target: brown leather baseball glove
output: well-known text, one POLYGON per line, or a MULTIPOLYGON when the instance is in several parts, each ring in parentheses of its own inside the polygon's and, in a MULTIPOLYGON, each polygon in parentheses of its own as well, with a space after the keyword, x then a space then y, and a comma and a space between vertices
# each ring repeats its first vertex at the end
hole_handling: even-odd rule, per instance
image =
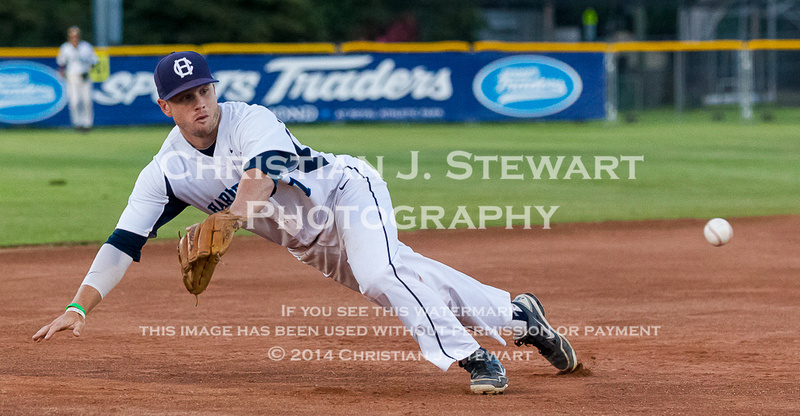
POLYGON ((233 215, 227 210, 211 214, 205 221, 190 228, 187 234, 180 239, 178 247, 178 255, 181 266, 185 287, 191 294, 198 295, 202 293, 208 285, 221 256, 227 251, 234 233, 239 227, 240 218, 233 215))

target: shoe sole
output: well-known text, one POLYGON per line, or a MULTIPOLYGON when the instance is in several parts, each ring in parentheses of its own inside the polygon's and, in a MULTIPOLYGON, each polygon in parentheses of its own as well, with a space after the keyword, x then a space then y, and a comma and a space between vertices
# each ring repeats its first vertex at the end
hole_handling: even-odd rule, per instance
POLYGON ((508 383, 501 387, 498 387, 491 385, 480 384, 482 385, 471 385, 470 388, 472 393, 479 394, 502 394, 508 386, 508 383))
POLYGON ((564 369, 555 368, 560 370, 560 374, 566 374, 575 370, 578 364, 577 357, 571 345, 567 339, 559 334, 557 332, 548 322, 545 317, 542 305, 534 295, 529 293, 523 294, 531 298, 530 304, 541 319, 541 320, 552 332, 560 340, 559 347, 564 355, 564 356, 571 357, 572 365, 564 369), (569 353, 564 349, 564 344, 568 345, 569 353))

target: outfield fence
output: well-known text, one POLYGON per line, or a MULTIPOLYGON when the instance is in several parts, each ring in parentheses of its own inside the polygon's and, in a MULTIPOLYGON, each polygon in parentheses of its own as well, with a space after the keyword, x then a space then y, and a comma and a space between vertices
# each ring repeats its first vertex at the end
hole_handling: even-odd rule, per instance
MULTIPOLYGON (((217 79, 220 100, 238 100, 267 105, 288 122, 581 120, 604 119, 613 121, 655 108, 673 108, 676 114, 704 108, 721 117, 734 107, 743 120, 753 119, 758 113, 767 121, 773 109, 800 106, 800 83, 795 82, 794 71, 800 62, 800 40, 720 40, 696 42, 540 43, 472 42, 394 43, 365 42, 290 44, 232 44, 120 46, 97 49, 102 62, 93 70, 96 123, 102 125, 169 123, 153 103, 157 98, 151 72, 160 57, 177 50, 193 50, 206 55, 217 79)), ((57 48, 0 48, 0 126, 29 123, 51 126, 69 125, 63 84, 53 71, 57 48)))

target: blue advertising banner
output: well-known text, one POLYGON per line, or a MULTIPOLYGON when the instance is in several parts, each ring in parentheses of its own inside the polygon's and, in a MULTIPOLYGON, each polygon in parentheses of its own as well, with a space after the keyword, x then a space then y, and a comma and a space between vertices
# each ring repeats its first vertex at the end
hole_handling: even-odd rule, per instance
POLYGON ((370 53, 322 56, 209 56, 209 64, 221 78, 221 98, 231 100, 240 99, 265 105, 286 122, 344 121, 457 120, 468 107, 462 107, 463 98, 470 94, 466 85, 462 88, 454 88, 453 78, 466 79, 469 75, 470 54, 456 53, 383 54, 370 53))
POLYGON ((109 61, 110 75, 103 83, 94 83, 93 99, 95 103, 95 125, 128 125, 161 124, 171 123, 170 119, 163 114, 156 102, 158 97, 153 76, 153 72, 161 56, 112 56, 109 61))
MULTIPOLYGON (((213 54, 206 56, 214 75, 220 82, 215 86, 220 101, 243 101, 267 106, 288 123, 367 121, 441 121, 578 120, 604 118, 605 79, 602 53, 583 52, 575 53, 439 52, 435 53, 355 53, 328 55, 213 54)), ((152 74, 159 56, 111 56, 109 79, 94 85, 95 125, 120 125, 169 123, 156 104, 157 96, 152 74)), ((0 96, 0 123, 35 123, 43 125, 70 125, 63 95, 56 92, 63 83, 49 68, 55 68, 54 59, 32 59, 24 61, 0 61, 0 85, 17 87, 0 96), (25 88, 38 92, 32 96, 27 95, 25 88), (26 65, 38 65, 36 70, 26 69, 26 65), (30 86, 20 84, 29 79, 30 86)))
POLYGON ((604 67, 604 55, 600 53, 513 54, 493 52, 484 52, 475 55, 476 70, 470 81, 471 90, 482 120, 539 119, 580 120, 605 118, 605 107, 606 85, 604 67))
POLYGON ((55 72, 55 59, 37 59, 35 60, 10 60, 0 61, 0 124, 28 124, 47 120, 58 124, 69 123, 68 118, 64 119, 64 114, 60 114, 66 105, 67 101, 66 85, 64 79, 55 72))
POLYGON ((286 122, 355 121, 463 121, 537 119, 598 119, 604 117, 605 81, 602 53, 566 53, 523 55, 496 52, 464 53, 445 53, 394 54, 388 53, 353 54, 330 56, 254 56, 241 55, 209 56, 209 62, 220 82, 218 93, 223 100, 239 100, 266 105, 286 122))
MULTIPOLYGON (((152 56, 119 56, 110 58, 110 77, 103 82, 94 84, 92 95, 94 102, 94 125, 126 125, 167 124, 172 121, 162 113, 156 103, 157 95, 152 72, 160 57, 152 56)), ((1 112, 25 115, 15 122, 0 114, 0 125, 30 123, 43 126, 70 126, 70 121, 65 82, 55 71, 57 67, 55 58, 34 58, 22 60, 0 60, 0 87, 8 92, 8 85, 16 85, 14 80, 28 73, 27 66, 34 65, 41 69, 41 73, 49 73, 55 80, 46 82, 30 77, 31 88, 60 83, 63 93, 63 100, 57 106, 54 102, 51 110, 57 110, 51 117, 43 119, 33 117, 37 106, 33 106, 28 103, 27 93, 19 87, 13 92, 18 98, 13 102, 5 103, 1 112)), ((0 102, 5 97, 0 92, 0 102)))

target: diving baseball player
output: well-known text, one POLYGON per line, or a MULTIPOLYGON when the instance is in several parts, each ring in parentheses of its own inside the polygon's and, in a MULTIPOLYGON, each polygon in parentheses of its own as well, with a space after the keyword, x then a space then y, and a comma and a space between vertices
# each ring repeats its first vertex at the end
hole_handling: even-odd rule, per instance
POLYGON ((471 391, 478 393, 502 393, 509 381, 499 360, 480 346, 466 328, 480 330, 506 345, 498 330, 512 327, 516 345, 531 344, 554 366, 564 373, 574 371, 579 363, 571 345, 546 322, 542 306, 532 294, 521 294, 512 301, 507 292, 484 284, 445 265, 418 254, 398 240, 391 199, 385 183, 374 169, 355 157, 319 152, 301 144, 275 115, 262 106, 233 102, 217 104, 214 81, 204 57, 194 52, 177 52, 161 59, 154 71, 160 109, 177 124, 151 162, 142 170, 114 232, 99 251, 89 271, 67 311, 33 335, 34 340, 49 339, 56 332, 70 328, 78 336, 85 323, 85 317, 120 280, 132 261, 140 261, 140 252, 148 237, 190 205, 214 217, 223 214, 241 219, 241 226, 264 238, 286 247, 299 260, 320 270, 326 276, 360 293, 378 305, 393 309, 419 345, 424 357, 444 371, 455 361, 471 373, 471 391))
POLYGON ((73 26, 68 29, 68 41, 61 45, 56 60, 59 67, 59 73, 66 78, 71 122, 74 128, 80 131, 88 131, 93 126, 94 114, 93 116, 92 84, 89 73, 92 67, 98 63, 98 58, 91 44, 80 39, 80 30, 77 26, 73 26))

